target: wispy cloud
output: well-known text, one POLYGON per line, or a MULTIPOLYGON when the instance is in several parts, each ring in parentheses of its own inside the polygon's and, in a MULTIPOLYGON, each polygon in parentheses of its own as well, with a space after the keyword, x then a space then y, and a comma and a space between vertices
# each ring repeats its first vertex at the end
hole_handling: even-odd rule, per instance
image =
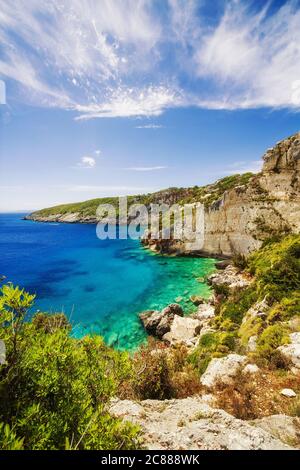
POLYGON ((253 173, 257 173, 261 171, 263 162, 262 160, 253 160, 249 161, 238 161, 231 164, 224 170, 224 174, 237 174, 237 173, 241 174, 249 172, 253 173))
MULTIPOLYGON (((279 8, 276 2, 255 2, 251 0, 228 0, 213 18, 205 16, 202 0, 168 0, 162 9, 156 0, 84 0, 15 0, 11 2, 2 0, 0 15, 0 76, 12 82, 9 89, 19 101, 40 106, 53 107, 75 111, 78 120, 108 117, 158 116, 170 107, 193 106, 217 109, 232 109, 262 107, 300 109, 300 7, 298 1, 288 0, 279 8)), ((149 124, 138 128, 157 129, 156 125, 149 124)))
POLYGON ((145 124, 147 125, 142 125, 136 126, 136 129, 160 129, 164 127, 163 125, 153 124, 145 124))
POLYGON ((95 158, 94 158, 90 156, 83 156, 80 161, 79 163, 78 161, 77 167, 82 168, 88 168, 90 169, 95 167, 96 166, 96 162, 95 158))
POLYGON ((153 166, 151 167, 131 167, 125 168, 125 170, 129 170, 133 171, 142 172, 154 171, 161 170, 168 168, 167 166, 153 166))

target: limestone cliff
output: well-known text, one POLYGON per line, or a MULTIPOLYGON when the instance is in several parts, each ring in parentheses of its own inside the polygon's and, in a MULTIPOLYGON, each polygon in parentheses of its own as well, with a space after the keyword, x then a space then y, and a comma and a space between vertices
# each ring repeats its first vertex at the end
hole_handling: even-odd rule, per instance
MULTIPOLYGON (((275 234, 282 233, 300 233, 300 132, 290 137, 280 142, 273 148, 268 150, 263 157, 264 163, 262 171, 258 174, 233 175, 220 180, 213 184, 202 187, 184 188, 171 188, 150 194, 133 196, 128 196, 128 204, 144 204, 151 212, 151 204, 194 204, 200 201, 205 206, 204 241, 200 233, 193 244, 185 240, 153 240, 147 233, 142 243, 156 251, 186 255, 195 252, 201 255, 208 255, 231 256, 236 253, 245 255, 261 246, 263 240, 275 234)), ((96 211, 99 204, 108 203, 114 205, 118 218, 118 198, 104 198, 73 204, 67 204, 41 210, 29 215, 27 219, 43 222, 88 223, 97 223, 96 211)))
POLYGON ((220 199, 207 206, 205 212, 205 224, 204 243, 194 244, 184 240, 155 240, 145 239, 144 244, 149 246, 154 250, 166 252, 175 252, 179 254, 185 254, 196 250, 203 254, 230 256, 236 253, 245 255, 261 246, 263 240, 275 234, 282 233, 300 233, 300 132, 278 143, 274 148, 268 150, 263 157, 264 163, 261 173, 255 175, 245 184, 225 191, 220 199))

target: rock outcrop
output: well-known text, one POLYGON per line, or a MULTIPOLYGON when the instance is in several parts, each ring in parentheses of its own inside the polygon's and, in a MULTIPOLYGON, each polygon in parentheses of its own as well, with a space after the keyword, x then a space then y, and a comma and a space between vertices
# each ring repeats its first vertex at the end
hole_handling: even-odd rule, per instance
MULTIPOLYGON (((278 430, 275 419, 272 423, 261 420, 251 423, 237 419, 220 409, 215 409, 208 405, 204 397, 191 397, 184 399, 177 399, 160 401, 154 400, 148 400, 137 402, 126 400, 113 400, 110 407, 111 414, 140 425, 143 433, 144 445, 149 450, 259 450, 288 450, 293 448, 286 444, 281 439, 284 430, 278 430)), ((289 434, 294 436, 296 432, 292 426, 291 421, 288 417, 289 424, 289 434)))
POLYGON ((300 369, 300 332, 294 332, 289 335, 290 340, 290 344, 284 345, 279 347, 278 349, 291 363, 295 368, 300 369))
POLYGON ((203 254, 231 256, 237 253, 246 255, 252 251, 260 248, 264 239, 268 238, 275 233, 299 233, 300 229, 300 132, 280 142, 273 148, 268 150, 263 157, 264 162, 262 171, 250 179, 246 184, 235 187, 224 192, 223 196, 205 209, 204 220, 204 237, 200 234, 196 236, 195 241, 185 240, 151 240, 148 233, 144 243, 149 246, 153 246, 157 250, 171 253, 186 254, 190 252, 198 252, 203 254))
POLYGON ((300 418, 281 414, 277 415, 273 415, 258 419, 252 421, 252 424, 257 427, 259 427, 269 433, 276 438, 290 445, 300 447, 300 418))
POLYGON ((230 354, 222 358, 214 358, 210 361, 206 370, 202 376, 200 380, 201 384, 209 388, 213 387, 219 383, 225 384, 229 384, 233 381, 241 367, 246 364, 247 360, 247 356, 244 356, 236 354, 230 354))
POLYGON ((169 305, 161 311, 156 311, 150 310, 140 313, 139 317, 144 327, 148 334, 161 338, 167 333, 169 332, 175 316, 179 317, 183 316, 183 311, 182 307, 178 304, 174 303, 169 305))
POLYGON ((165 334, 162 339, 169 345, 184 344, 187 346, 191 346, 195 343, 197 335, 200 333, 201 326, 199 320, 189 317, 182 317, 175 315, 174 319, 171 325, 170 331, 165 334))

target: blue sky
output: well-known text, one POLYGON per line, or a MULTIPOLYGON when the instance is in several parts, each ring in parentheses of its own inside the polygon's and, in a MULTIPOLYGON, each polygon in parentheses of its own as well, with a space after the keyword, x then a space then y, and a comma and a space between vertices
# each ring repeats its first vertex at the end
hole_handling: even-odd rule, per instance
POLYGON ((0 77, 6 84, 6 105, 0 105, 0 211, 29 210, 65 202, 78 201, 101 196, 148 192, 170 186, 202 185, 234 172, 259 171, 262 153, 279 140, 299 130, 300 88, 300 3, 296 1, 234 0, 230 1, 176 0, 0 0, 0 77))

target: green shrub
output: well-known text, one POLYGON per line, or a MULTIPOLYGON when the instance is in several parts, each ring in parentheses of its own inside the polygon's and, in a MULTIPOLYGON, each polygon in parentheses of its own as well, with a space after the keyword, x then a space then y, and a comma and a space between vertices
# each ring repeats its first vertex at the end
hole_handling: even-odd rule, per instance
POLYGON ((273 352, 280 346, 289 342, 288 330, 287 327, 279 323, 272 325, 268 326, 262 333, 257 342, 257 353, 266 358, 271 358, 273 352))
MULTIPOLYGON (((128 354, 114 351, 106 346, 101 337, 86 337, 81 340, 72 339, 69 334, 69 324, 62 315, 51 316, 39 314, 34 317, 32 322, 24 322, 28 308, 32 305, 33 297, 21 290, 10 285, 2 287, 0 299, 0 338, 5 340, 7 364, 0 366, 0 420, 11 427, 4 429, 13 429, 12 440, 20 443, 20 435, 25 449, 63 449, 67 448, 90 449, 132 449, 138 446, 138 431, 136 427, 110 416, 106 410, 106 405, 111 397, 116 395, 121 384, 131 377, 131 364, 128 354)), ((3 449, 8 446, 7 439, 0 441, 3 449)))

